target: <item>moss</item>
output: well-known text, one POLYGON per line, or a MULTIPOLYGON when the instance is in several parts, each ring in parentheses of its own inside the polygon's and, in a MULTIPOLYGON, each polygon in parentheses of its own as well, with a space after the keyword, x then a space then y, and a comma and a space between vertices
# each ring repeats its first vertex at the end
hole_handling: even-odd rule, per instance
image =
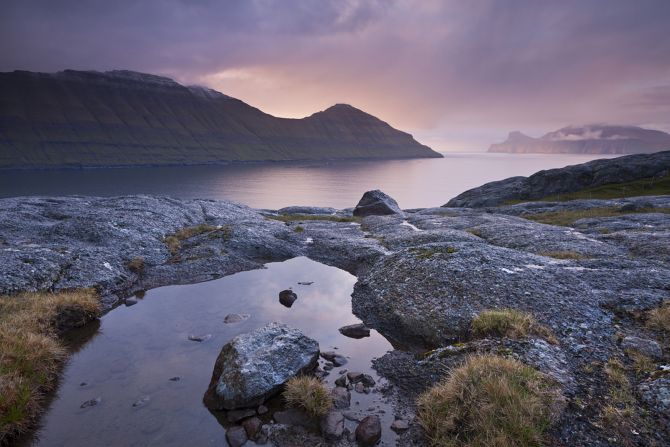
POLYGON ((623 211, 618 207, 600 207, 581 210, 571 210, 548 212, 533 214, 522 214, 521 217, 541 223, 553 225, 566 226, 572 226, 577 220, 587 218, 593 218, 614 217, 627 214, 648 213, 670 213, 670 208, 647 208, 635 210, 627 210, 623 211))
POLYGON ((539 446, 544 444, 546 432, 552 423, 560 396, 553 381, 536 370, 518 361, 488 354, 468 358, 463 365, 455 369, 442 381, 421 395, 418 400, 418 419, 426 433, 431 445, 441 447, 487 446, 492 447, 539 446))
POLYGON ((268 219, 284 222, 309 221, 327 221, 344 223, 347 222, 360 222, 362 218, 356 217, 343 216, 327 215, 313 215, 291 214, 282 214, 278 215, 268 215, 264 216, 268 219))
POLYGON ((506 337, 520 339, 525 338, 531 335, 536 335, 542 337, 551 343, 557 343, 557 340, 549 329, 539 324, 533 316, 529 313, 513 309, 503 309, 501 310, 485 310, 478 314, 473 320, 471 324, 471 330, 476 337, 485 337, 489 336, 506 337))
POLYGON ((453 247, 430 247, 428 248, 412 248, 411 251, 414 255, 421 259, 429 259, 438 254, 455 254, 458 250, 453 247))
POLYGON ((90 289, 82 289, 57 293, 25 293, 14 296, 0 296, 0 444, 9 438, 26 430, 39 414, 44 394, 53 388, 57 374, 66 356, 66 350, 58 337, 59 333, 72 326, 79 326, 98 316, 100 312, 98 296, 90 289))
POLYGON ((305 376, 301 376, 290 379, 286 384, 283 396, 288 405, 294 407, 300 407, 313 417, 321 417, 326 415, 333 405, 331 396, 326 386, 318 379, 314 377, 305 376))
POLYGON ((299 233, 301 233, 305 231, 304 227, 303 227, 299 225, 294 228, 294 232, 299 233))

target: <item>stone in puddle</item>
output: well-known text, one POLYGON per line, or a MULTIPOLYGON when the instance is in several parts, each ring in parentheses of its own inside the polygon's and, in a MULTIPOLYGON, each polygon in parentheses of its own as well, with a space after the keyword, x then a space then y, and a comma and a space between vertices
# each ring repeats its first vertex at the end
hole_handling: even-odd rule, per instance
POLYGON ((208 340, 213 336, 210 334, 198 335, 190 334, 188 337, 189 340, 199 342, 203 342, 208 340))
POLYGON ((145 406, 148 404, 150 400, 150 396, 143 396, 138 399, 132 404, 132 407, 137 408, 145 406))
POLYGON ((271 323, 263 327, 234 338, 223 347, 216 361, 211 381, 203 401, 207 407, 214 410, 246 408, 262 404, 266 399, 280 391, 282 386, 292 377, 314 370, 317 364, 320 347, 316 341, 304 335, 298 330, 279 323, 271 323))
POLYGON ((347 385, 347 379, 346 375, 343 374, 334 381, 335 385, 339 387, 346 387, 347 385))
POLYGON ((138 303, 138 300, 134 298, 126 298, 124 302, 125 306, 129 307, 138 303))
POLYGON ((357 427, 355 433, 357 442, 362 446, 368 447, 373 446, 381 439, 381 423, 379 417, 375 415, 371 415, 364 418, 357 427))
POLYGON ((298 298, 296 293, 289 289, 285 290, 284 290, 279 293, 279 302, 286 307, 290 308, 297 299, 298 298))
POLYGON ((320 356, 329 361, 335 366, 340 367, 338 366, 342 366, 347 363, 347 359, 343 356, 334 352, 335 351, 326 351, 321 353, 320 352, 320 356))
POLYGON ((331 395, 333 402, 333 406, 337 409, 344 409, 349 408, 350 404, 351 395, 349 391, 345 388, 338 386, 331 391, 331 395))
POLYGON ((232 447, 240 447, 244 445, 248 440, 247 434, 245 428, 241 426, 237 425, 231 427, 226 430, 226 437, 228 444, 232 447))
POLYGON ((337 411, 331 411, 322 419, 321 424, 321 428, 323 436, 328 440, 336 440, 342 437, 344 430, 344 416, 341 412, 337 411))
POLYGON ((352 338, 358 339, 370 336, 370 329, 360 322, 359 324, 354 324, 341 327, 338 331, 343 335, 352 338))
POLYGON ((277 423, 286 425, 301 426, 310 429, 318 429, 318 421, 310 416, 305 412, 296 408, 290 408, 284 411, 277 411, 273 414, 273 418, 277 423))
POLYGON ((229 314, 225 317, 223 321, 225 324, 229 324, 238 323, 246 320, 251 317, 250 316, 249 314, 240 314, 232 313, 234 314, 229 314))
POLYGON ((361 394, 365 392, 365 387, 362 382, 361 384, 360 381, 358 384, 357 382, 354 388, 357 393, 361 393, 361 394))
POLYGON ((261 420, 255 416, 246 419, 241 422, 241 424, 244 428, 246 432, 248 438, 253 440, 256 439, 259 432, 263 424, 261 420))
POLYGON ((99 397, 95 397, 97 398, 91 399, 86 401, 81 404, 80 408, 84 408, 96 406, 101 403, 101 400, 103 400, 99 397))
POLYGON ((353 216, 362 217, 374 215, 383 215, 402 214, 402 212, 396 201, 386 194, 379 190, 374 190, 370 191, 367 191, 362 197, 353 211, 353 216))
POLYGON ((262 415, 267 413, 269 411, 267 407, 264 405, 260 405, 257 409, 257 411, 258 415, 262 415))
POLYGON ((360 382, 366 387, 373 387, 376 383, 374 379, 371 375, 358 372, 347 372, 347 376, 350 382, 351 383, 356 384, 360 382))
POLYGON ((407 430, 409 427, 409 422, 405 420, 401 419, 396 419, 391 425, 391 429, 397 432, 401 432, 407 430))
POLYGON ((238 422, 246 418, 253 416, 257 413, 252 409, 248 408, 249 409, 232 410, 227 413, 227 418, 229 422, 234 423, 238 422))

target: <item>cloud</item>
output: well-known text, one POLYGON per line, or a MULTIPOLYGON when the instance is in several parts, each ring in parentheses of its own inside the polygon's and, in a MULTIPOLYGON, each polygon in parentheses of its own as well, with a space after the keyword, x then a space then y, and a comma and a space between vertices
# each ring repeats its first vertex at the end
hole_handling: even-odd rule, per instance
POLYGON ((355 0, 116 0, 5 0, 0 21, 0 70, 26 69, 41 71, 126 68, 171 76, 186 84, 204 84, 246 101, 266 111, 283 116, 304 116, 337 102, 350 102, 396 125, 435 138, 436 134, 473 140, 515 128, 540 133, 571 123, 594 122, 639 123, 669 123, 670 47, 670 2, 663 0, 568 0, 557 2, 526 0, 479 0, 475 2, 418 0, 373 1, 355 0))

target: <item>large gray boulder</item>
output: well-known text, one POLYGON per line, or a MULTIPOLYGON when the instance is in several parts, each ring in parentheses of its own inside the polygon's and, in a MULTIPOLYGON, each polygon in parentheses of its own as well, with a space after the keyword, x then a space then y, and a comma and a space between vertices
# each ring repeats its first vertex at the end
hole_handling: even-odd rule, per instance
POLYGON ((316 367, 319 354, 319 346, 316 341, 304 335, 298 330, 279 323, 272 323, 246 334, 235 337, 223 347, 216 361, 211 381, 203 401, 208 408, 216 410, 253 407, 263 403, 266 399, 280 391, 281 387, 292 377, 310 371, 316 367))
POLYGON ((513 177, 503 180, 488 183, 464 192, 449 201, 445 207, 469 207, 473 208, 497 206, 509 201, 538 199, 549 196, 574 192, 603 185, 623 183, 648 178, 660 178, 670 173, 670 150, 651 154, 638 154, 609 159, 603 159, 561 168, 540 171, 528 177, 513 177))
POLYGON ((379 190, 372 190, 365 193, 353 211, 354 216, 362 217, 374 215, 383 215, 402 214, 402 212, 395 200, 386 194, 379 190))

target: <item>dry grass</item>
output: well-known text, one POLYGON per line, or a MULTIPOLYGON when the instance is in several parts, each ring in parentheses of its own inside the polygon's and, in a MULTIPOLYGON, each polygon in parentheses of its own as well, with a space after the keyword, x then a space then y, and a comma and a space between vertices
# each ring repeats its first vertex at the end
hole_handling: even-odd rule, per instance
POLYGON ((539 324, 533 316, 529 313, 513 309, 502 309, 500 310, 486 310, 481 312, 472 320, 471 327, 473 334, 477 337, 485 337, 489 336, 506 337, 518 339, 526 338, 531 335, 536 335, 542 337, 552 344, 558 343, 552 332, 546 327, 539 324))
POLYGON ((412 248, 410 251, 417 257, 421 259, 429 259, 436 255, 441 254, 453 254, 458 252, 457 248, 451 247, 431 247, 427 248, 412 248))
POLYGON ((170 235, 165 236, 163 240, 167 247, 172 257, 172 261, 179 261, 179 253, 182 247, 182 242, 193 237, 209 233, 211 237, 219 237, 228 240, 232 235, 232 228, 229 226, 215 226, 207 224, 200 224, 200 225, 189 227, 185 227, 170 235))
POLYGON ((52 389, 62 362, 66 356, 66 351, 58 339, 58 334, 71 327, 80 326, 98 316, 100 311, 98 297, 91 289, 53 293, 25 293, 14 296, 0 296, 0 444, 30 426, 41 410, 41 402, 45 393, 52 389))
POLYGON ((661 332, 665 334, 670 334, 670 300, 663 302, 661 307, 652 310, 647 313, 648 318, 646 324, 651 329, 661 332))
POLYGON ((612 440, 625 445, 633 445, 629 438, 632 431, 637 422, 638 416, 635 405, 636 403, 628 377, 627 372, 621 360, 613 357, 608 360, 604 367, 604 372, 609 386, 608 395, 606 396, 607 402, 603 407, 600 414, 603 425, 617 437, 612 440))
POLYGON ((573 251, 566 250, 562 251, 555 251, 543 252, 539 253, 539 255, 552 258, 566 260, 573 260, 588 259, 588 257, 580 253, 573 251))
POLYGON ((560 400, 560 395, 554 383, 546 376, 519 361, 489 354, 468 358, 462 366, 453 370, 444 380, 421 395, 418 400, 419 409, 418 418, 432 445, 438 447, 485 447, 539 446, 544 444, 546 430, 550 427, 560 400))
POLYGON ((290 379, 286 384, 283 395, 286 402, 289 406, 302 408, 310 415, 316 417, 321 417, 327 414, 332 407, 332 399, 328 389, 320 380, 314 377, 305 376, 301 376, 290 379))
POLYGON ((347 222, 359 222, 363 219, 356 217, 343 216, 327 215, 314 215, 292 214, 282 214, 278 215, 268 215, 264 216, 268 219, 284 222, 307 221, 327 221, 344 223, 347 222))
POLYGON ((139 274, 143 273, 145 268, 145 262, 144 258, 140 257, 136 257, 128 261, 126 265, 130 271, 134 273, 139 274))
POLYGON ((670 208, 648 208, 629 211, 621 211, 619 207, 600 207, 581 210, 570 210, 532 214, 526 214, 519 216, 527 219, 546 224, 564 226, 572 226, 577 220, 585 218, 592 218, 613 217, 627 214, 646 213, 654 212, 655 213, 670 213, 670 208))

